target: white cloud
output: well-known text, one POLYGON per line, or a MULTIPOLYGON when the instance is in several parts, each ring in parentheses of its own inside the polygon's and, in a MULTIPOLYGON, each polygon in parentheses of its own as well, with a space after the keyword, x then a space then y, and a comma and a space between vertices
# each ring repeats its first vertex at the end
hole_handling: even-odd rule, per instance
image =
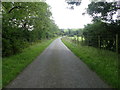
POLYGON ((89 0, 82 0, 82 2, 80 6, 75 7, 75 9, 73 10, 67 9, 67 5, 68 6, 66 2, 64 1, 66 0, 56 0, 58 1, 54 0, 46 0, 47 3, 52 7, 51 12, 52 10, 53 17, 55 21, 55 22, 59 27, 60 28, 83 28, 85 24, 91 23, 92 18, 91 20, 90 16, 86 15, 83 16, 82 13, 85 12, 85 7, 86 9, 89 3, 89 0))

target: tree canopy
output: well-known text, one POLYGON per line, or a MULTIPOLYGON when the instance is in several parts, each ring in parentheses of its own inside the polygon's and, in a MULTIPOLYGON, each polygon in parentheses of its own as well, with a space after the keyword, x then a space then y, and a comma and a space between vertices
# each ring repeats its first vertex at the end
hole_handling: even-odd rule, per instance
POLYGON ((117 7, 117 2, 91 2, 88 6, 87 10, 88 14, 92 16, 94 20, 102 20, 110 22, 113 22, 117 19, 113 19, 113 18, 115 15, 116 13, 117 15, 117 9, 118 11, 119 7, 117 7))
POLYGON ((2 2, 2 10, 3 16, 2 20, 3 34, 2 38, 3 44, 3 56, 8 56, 19 52, 29 44, 26 43, 31 43, 36 41, 39 40, 47 38, 48 39, 57 35, 58 35, 59 31, 58 27, 57 26, 52 19, 52 13, 50 11, 50 6, 49 6, 44 2, 2 2))
MULTIPOLYGON (((83 33, 87 42, 89 42, 89 46, 90 45, 97 47, 98 47, 98 41, 99 41, 98 39, 100 39, 100 45, 101 43, 100 47, 103 48, 107 48, 107 49, 115 51, 116 49, 116 35, 120 36, 120 21, 117 17, 117 12, 119 8, 117 4, 117 2, 92 2, 88 5, 87 12, 88 14, 93 17, 93 24, 90 24, 86 25, 83 31, 83 33), (98 37, 99 35, 99 38, 98 37)), ((119 40, 118 42, 118 47, 119 45, 120 46, 120 42, 119 40)), ((119 49, 120 51, 120 47, 119 47, 119 49)))

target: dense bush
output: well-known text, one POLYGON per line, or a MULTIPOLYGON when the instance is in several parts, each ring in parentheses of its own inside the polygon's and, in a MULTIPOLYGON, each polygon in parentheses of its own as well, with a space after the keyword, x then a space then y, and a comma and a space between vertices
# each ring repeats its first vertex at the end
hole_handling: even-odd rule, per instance
MULTIPOLYGON (((83 33, 86 43, 87 44, 91 46, 98 47, 114 51, 116 50, 116 36, 117 34, 120 35, 120 31, 114 32, 114 29, 112 30, 111 25, 109 25, 103 22, 99 21, 100 22, 95 22, 92 24, 90 24, 86 25, 83 31, 83 33), (100 45, 99 47, 99 43, 100 41, 100 45), (111 30, 107 29, 110 28, 111 30)), ((117 28, 117 23, 116 26, 117 28)), ((119 44, 120 46, 120 41, 119 44)))
POLYGON ((50 19, 51 17, 50 7, 44 2, 2 2, 2 7, 3 7, 2 11, 3 15, 2 22, 2 54, 3 58, 5 56, 13 55, 22 51, 22 49, 26 47, 31 43, 35 42, 42 39, 48 39, 53 37, 57 35, 58 35, 59 32, 58 27, 57 27, 52 19, 50 19))

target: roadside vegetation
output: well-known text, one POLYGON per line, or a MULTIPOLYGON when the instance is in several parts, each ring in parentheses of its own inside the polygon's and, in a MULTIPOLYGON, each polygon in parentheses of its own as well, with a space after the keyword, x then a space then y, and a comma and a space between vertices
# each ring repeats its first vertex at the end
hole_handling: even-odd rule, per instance
POLYGON ((89 68, 96 72, 106 83, 108 83, 109 86, 115 88, 119 87, 117 86, 120 85, 120 82, 118 78, 118 74, 120 71, 118 68, 118 55, 114 52, 109 51, 107 50, 103 50, 88 46, 83 46, 80 44, 75 43, 75 42, 68 38, 62 38, 63 43, 77 56, 85 63, 89 66, 89 68))
POLYGON ((84 28, 74 29, 61 29, 62 33, 62 35, 69 37, 70 38, 64 39, 66 38, 62 39, 63 41, 70 50, 74 53, 82 60, 106 82, 112 87, 118 88, 116 87, 119 87, 120 89, 120 60, 119 62, 120 54, 120 21, 117 16, 118 11, 119 7, 118 2, 109 2, 105 1, 107 2, 91 2, 88 6, 85 13, 83 13, 83 15, 88 14, 92 17, 92 23, 85 25, 84 28), (116 14, 116 18, 115 16, 116 14))
MULTIPOLYGON (((29 64, 53 41, 53 37, 54 38, 59 36, 59 29, 57 25, 55 24, 53 19, 52 18, 52 14, 50 10, 50 6, 45 2, 2 2, 2 58, 3 56, 2 63, 2 79, 3 87, 4 87, 12 80, 29 64)), ((1 79, 0 81, 1 83, 1 79)))
POLYGON ((54 38, 60 36, 60 35, 65 36, 72 37, 68 39, 62 39, 65 44, 82 60, 93 70, 106 82, 112 87, 118 87, 118 84, 120 84, 120 80, 119 80, 118 76, 120 76, 120 71, 118 67, 120 67, 120 65, 118 61, 118 56, 116 55, 120 54, 120 39, 119 41, 120 35, 120 20, 114 17, 117 13, 119 6, 118 8, 117 2, 92 2, 89 4, 86 12, 81 15, 89 14, 93 19, 91 24, 87 24, 84 28, 76 29, 63 29, 59 30, 58 26, 55 23, 52 17, 52 14, 50 10, 50 6, 46 4, 48 3, 42 2, 2 2, 2 55, 3 59, 2 60, 3 64, 2 67, 2 71, 3 87, 4 87, 12 80, 29 64, 51 43, 53 39, 54 38), (72 41, 69 39, 73 39, 72 41))
POLYGON ((9 56, 14 55, 21 52, 22 50, 23 49, 29 46, 30 44, 43 39, 49 39, 55 37, 59 35, 59 30, 57 26, 54 22, 51 17, 50 6, 46 5, 48 4, 44 2, 2 2, 2 17, 3 15, 2 22, 2 57, 6 57, 9 56))
POLYGON ((52 40, 45 40, 41 42, 35 43, 27 48, 26 48, 22 51, 23 52, 12 56, 11 56, 4 58, 3 57, 2 68, 2 79, 3 87, 4 87, 20 73, 21 73, 22 70, 26 67, 39 55, 43 52, 43 50, 55 39, 50 39, 52 40))
MULTIPOLYGON (((88 8, 87 8, 85 13, 82 15, 88 14, 93 18, 92 21, 92 23, 90 24, 85 25, 84 28, 74 29, 61 29, 63 35, 65 35, 71 37, 80 37, 84 39, 84 44, 86 44, 88 46, 92 46, 98 48, 109 50, 115 52, 120 53, 120 29, 119 31, 120 27, 120 21, 117 16, 115 18, 115 16, 118 12, 119 7, 118 6, 118 2, 109 2, 105 1, 107 2, 91 2, 88 6, 88 8)), ((80 23, 82 23, 81 21, 80 23)))

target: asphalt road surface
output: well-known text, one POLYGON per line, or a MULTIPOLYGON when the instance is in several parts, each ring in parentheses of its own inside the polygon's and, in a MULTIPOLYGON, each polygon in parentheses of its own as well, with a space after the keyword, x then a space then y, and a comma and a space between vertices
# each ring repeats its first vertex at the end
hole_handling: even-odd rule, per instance
POLYGON ((8 88, 106 88, 109 86, 103 82, 96 74, 96 73, 92 71, 76 56, 63 44, 60 38, 58 38, 51 43, 48 48, 46 48, 44 52, 35 59, 27 68, 23 70, 20 75, 18 75, 16 79, 11 82, 7 87, 8 88))

